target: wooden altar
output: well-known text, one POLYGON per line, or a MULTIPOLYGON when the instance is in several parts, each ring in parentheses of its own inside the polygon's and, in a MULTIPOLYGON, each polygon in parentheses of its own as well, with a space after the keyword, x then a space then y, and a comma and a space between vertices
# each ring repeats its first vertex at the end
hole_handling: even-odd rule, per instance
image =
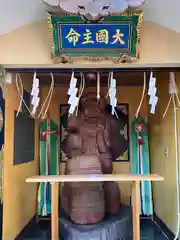
POLYGON ((132 200, 133 222, 133 240, 140 240, 140 228, 139 205, 139 183, 142 181, 164 181, 163 177, 159 176, 155 174, 144 175, 140 174, 132 175, 134 174, 108 174, 96 175, 92 174, 90 175, 70 175, 48 176, 34 176, 27 179, 26 178, 26 182, 31 183, 37 183, 48 182, 53 185, 52 186, 52 204, 51 227, 51 239, 54 240, 58 240, 59 238, 59 229, 58 218, 59 214, 58 209, 58 202, 59 198, 57 197, 58 195, 58 186, 60 182, 94 182, 103 181, 128 182, 132 182, 132 200))

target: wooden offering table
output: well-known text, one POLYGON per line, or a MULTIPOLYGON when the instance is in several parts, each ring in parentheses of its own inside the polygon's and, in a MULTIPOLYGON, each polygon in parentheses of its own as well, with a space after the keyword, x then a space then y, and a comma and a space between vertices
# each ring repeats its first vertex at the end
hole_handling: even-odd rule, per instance
POLYGON ((59 213, 58 202, 59 198, 58 193, 58 183, 63 182, 100 182, 104 181, 127 182, 132 182, 132 200, 133 222, 133 240, 140 240, 140 227, 139 204, 139 185, 140 181, 164 181, 163 177, 153 174, 146 175, 138 174, 112 174, 114 175, 108 174, 103 174, 99 175, 92 174, 88 175, 69 175, 47 176, 36 176, 26 179, 26 182, 37 183, 45 182, 49 182, 52 186, 52 207, 51 222, 52 240, 58 240, 59 238, 59 223, 58 225, 59 219, 59 213))

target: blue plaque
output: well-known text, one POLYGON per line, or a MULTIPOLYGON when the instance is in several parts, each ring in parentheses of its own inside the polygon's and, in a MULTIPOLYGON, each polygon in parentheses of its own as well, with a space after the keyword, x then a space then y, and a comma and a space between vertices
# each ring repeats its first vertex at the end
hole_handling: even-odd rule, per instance
POLYGON ((79 49, 77 50, 84 49, 119 49, 119 48, 128 50, 129 48, 130 50, 130 41, 132 33, 132 31, 131 24, 116 24, 112 23, 114 24, 59 24, 60 32, 60 38, 61 40, 60 45, 61 49, 79 49))

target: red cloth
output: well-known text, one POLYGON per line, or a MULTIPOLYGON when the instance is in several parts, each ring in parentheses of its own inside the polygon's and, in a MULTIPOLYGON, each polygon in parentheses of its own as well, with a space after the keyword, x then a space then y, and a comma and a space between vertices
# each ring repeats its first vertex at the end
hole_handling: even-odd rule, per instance
POLYGON ((143 145, 142 137, 140 135, 138 138, 138 145, 143 145))
POLYGON ((40 133, 41 137, 41 141, 45 141, 46 139, 47 134, 55 133, 57 131, 50 131, 44 130, 46 131, 41 131, 40 133))

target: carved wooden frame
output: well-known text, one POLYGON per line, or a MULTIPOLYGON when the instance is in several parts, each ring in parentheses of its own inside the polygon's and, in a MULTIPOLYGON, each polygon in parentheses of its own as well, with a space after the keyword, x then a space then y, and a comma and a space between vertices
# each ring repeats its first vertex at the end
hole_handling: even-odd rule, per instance
POLYGON ((85 23, 85 19, 83 17, 76 15, 71 15, 63 14, 60 15, 57 13, 48 12, 48 17, 49 35, 51 46, 51 56, 55 63, 73 63, 74 61, 79 59, 91 61, 110 60, 114 63, 122 63, 131 62, 140 58, 140 30, 141 24, 143 20, 143 12, 130 13, 130 12, 117 15, 113 15, 102 19, 100 23, 121 23, 132 22, 132 32, 131 47, 131 51, 126 53, 121 50, 117 51, 107 51, 105 52, 101 51, 81 53, 77 52, 73 52, 68 53, 63 51, 60 47, 60 39, 59 24, 81 23, 85 23))

